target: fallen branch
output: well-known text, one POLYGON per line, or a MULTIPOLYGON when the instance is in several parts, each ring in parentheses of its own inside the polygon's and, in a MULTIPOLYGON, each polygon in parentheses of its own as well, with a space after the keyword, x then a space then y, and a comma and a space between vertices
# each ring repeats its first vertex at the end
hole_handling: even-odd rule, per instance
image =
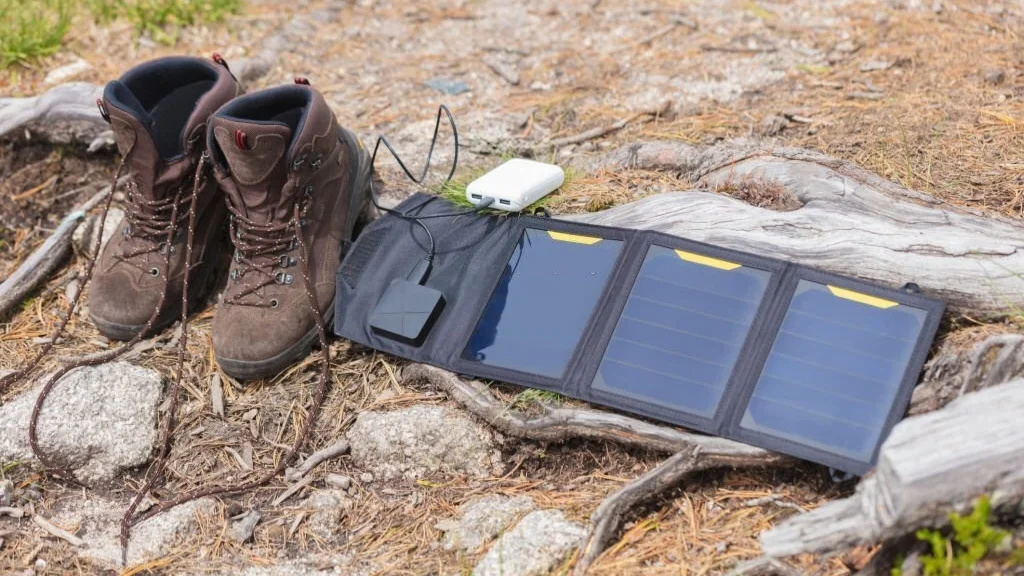
POLYGON ((1024 379, 1017 380, 963 396, 942 410, 906 419, 897 425, 883 445, 875 472, 860 482, 853 497, 831 502, 810 512, 792 517, 761 535, 764 552, 773 558, 805 553, 836 553, 856 546, 869 545, 898 538, 923 527, 942 527, 948 523, 948 514, 953 511, 964 512, 972 508, 980 495, 990 494, 993 508, 1016 509, 1024 498, 1024 388, 1024 379))
POLYGON ((578 438, 601 440, 675 454, 668 460, 606 499, 593 514, 587 538, 581 546, 575 574, 582 574, 604 550, 619 530, 626 515, 638 503, 658 496, 693 472, 721 467, 747 467, 777 465, 793 461, 788 457, 730 440, 691 433, 666 426, 657 425, 619 414, 583 408, 574 409, 562 408, 549 409, 542 415, 530 416, 509 410, 496 399, 484 384, 474 381, 464 381, 454 374, 431 366, 416 364, 405 368, 403 374, 405 381, 424 380, 443 390, 468 410, 505 434, 537 441, 560 442, 578 438))
POLYGON ((548 142, 548 146, 555 148, 585 142, 594 139, 602 137, 613 132, 620 130, 635 120, 646 117, 657 117, 666 113, 671 105, 671 101, 667 101, 657 107, 646 109, 619 120, 612 124, 606 126, 594 128, 573 136, 558 138, 552 140, 548 142))
POLYGON ((102 95, 102 87, 87 83, 74 82, 60 85, 38 96, 21 98, 0 98, 0 138, 24 127, 38 128, 37 134, 50 142, 88 144, 110 128, 100 115, 96 105, 96 99, 102 95))
POLYGON ((909 282, 917 283, 925 293, 945 299, 954 308, 998 315, 1024 303, 1024 228, 1016 221, 950 206, 930 196, 910 190, 848 162, 803 149, 766 147, 761 142, 737 142, 711 147, 659 141, 632 144, 609 153, 585 168, 619 171, 626 169, 654 170, 675 173, 683 180, 682 188, 729 191, 764 183, 766 193, 785 194, 800 207, 787 212, 755 207, 720 193, 694 192, 660 194, 602 211, 564 217, 573 221, 656 230, 690 239, 815 267, 839 274, 867 279, 897 288, 909 282))
POLYGON ((15 507, 0 507, 0 516, 8 516, 14 518, 20 518, 24 517, 25 513, 23 509, 15 507))
POLYGON ((659 496, 680 483, 687 477, 697 472, 720 467, 760 467, 781 461, 782 457, 745 455, 745 451, 706 452, 696 445, 682 450, 642 476, 634 480, 605 499, 591 517, 588 534, 580 550, 573 574, 582 576, 613 540, 630 511, 636 506, 659 496))
POLYGON ((310 455, 299 467, 286 473, 286 480, 293 481, 303 477, 319 464, 325 461, 341 455, 347 452, 350 446, 347 439, 343 438, 331 445, 310 455))
POLYGON ((780 461, 783 457, 763 449, 721 438, 693 433, 644 421, 615 413, 582 408, 578 409, 557 408, 548 410, 540 416, 529 416, 509 410, 496 399, 485 385, 476 381, 466 381, 451 373, 428 365, 416 364, 404 368, 403 377, 406 381, 424 380, 441 389, 471 412, 505 434, 541 442, 562 442, 577 438, 605 441, 667 453, 676 453, 697 446, 705 453, 718 454, 732 453, 739 458, 761 458, 767 464, 780 461))
POLYGON ((0 320, 4 317, 53 273, 70 253, 73 233, 79 224, 85 217, 87 211, 99 204, 109 192, 109 187, 100 191, 65 217, 57 228, 44 243, 31 254, 0 286, 0 320))
POLYGON ((32 518, 33 523, 48 533, 56 537, 64 540, 76 547, 81 547, 86 544, 82 539, 61 528, 54 525, 38 514, 34 514, 32 518))

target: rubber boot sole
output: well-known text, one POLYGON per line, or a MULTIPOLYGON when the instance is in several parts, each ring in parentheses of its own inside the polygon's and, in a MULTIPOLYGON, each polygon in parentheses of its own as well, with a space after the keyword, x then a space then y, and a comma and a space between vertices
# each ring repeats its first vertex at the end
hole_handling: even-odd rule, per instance
MULTIPOLYGON (((315 325, 296 342, 285 350, 269 358, 257 360, 247 360, 227 358, 214 354, 219 367, 228 375, 239 380, 261 379, 276 375, 295 362, 311 353, 314 344, 318 339, 318 330, 315 325)), ((339 128, 339 140, 356 153, 357 168, 352 174, 350 182, 353 192, 349 198, 348 215, 344 237, 350 242, 358 220, 368 199, 370 180, 372 176, 372 168, 369 155, 356 136, 344 128, 339 128)), ((334 316, 334 302, 332 298, 323 312, 325 327, 330 331, 334 316)))

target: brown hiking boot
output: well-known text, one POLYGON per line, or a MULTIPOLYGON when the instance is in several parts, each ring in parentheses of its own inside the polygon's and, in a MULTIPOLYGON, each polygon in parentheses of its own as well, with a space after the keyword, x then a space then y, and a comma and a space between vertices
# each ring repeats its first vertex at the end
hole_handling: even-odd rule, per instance
MULTIPOLYGON (((101 109, 108 118, 129 176, 124 221, 105 248, 96 267, 89 296, 89 313, 101 333, 116 340, 128 340, 143 331, 167 288, 160 311, 150 328, 154 332, 174 322, 181 315, 181 299, 185 276, 184 263, 188 215, 196 167, 206 147, 206 123, 211 114, 242 91, 227 67, 199 58, 173 57, 142 63, 105 87, 101 109), (178 207, 172 243, 166 245, 176 198, 178 207), (165 270, 165 251, 170 251, 169 270, 165 270)), ((226 212, 221 193, 213 179, 197 192, 197 214, 193 244, 193 267, 189 281, 189 302, 198 304, 212 286, 214 263, 223 241, 226 212)))
POLYGON ((235 249, 228 282, 214 320, 212 335, 216 360, 226 373, 241 380, 272 376, 310 351, 318 332, 306 290, 308 285, 325 320, 330 321, 334 313, 335 278, 344 244, 348 244, 367 195, 371 170, 370 157, 352 133, 340 127, 322 95, 311 87, 297 84, 264 90, 238 98, 217 111, 210 121, 208 144, 217 179, 225 193, 231 217, 231 236, 235 249), (295 225, 301 228, 301 243, 295 225), (309 273, 308 279, 303 276, 304 267, 309 273))

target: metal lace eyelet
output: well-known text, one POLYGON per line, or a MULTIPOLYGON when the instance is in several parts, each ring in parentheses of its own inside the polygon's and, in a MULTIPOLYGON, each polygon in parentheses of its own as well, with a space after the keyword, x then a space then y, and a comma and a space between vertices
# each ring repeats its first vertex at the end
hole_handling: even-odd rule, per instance
POLYGON ((313 186, 311 185, 306 185, 304 189, 304 194, 307 198, 312 197, 314 190, 313 186))
POLYGON ((241 257, 240 252, 236 251, 235 251, 233 255, 233 260, 236 262, 241 262, 241 257))
POLYGON ((233 280, 237 280, 239 277, 239 272, 237 268, 236 269, 232 269, 230 273, 230 279, 233 280))
POLYGON ((149 270, 149 274, 152 276, 156 277, 160 275, 160 270, 154 267, 149 270))
POLYGON ((161 254, 165 254, 167 251, 167 246, 166 242, 160 242, 158 245, 158 252, 161 254))
POLYGON ((125 226, 122 230, 122 235, 124 238, 128 238, 131 234, 131 230, 130 226, 125 226))
POLYGON ((272 299, 270 302, 270 307, 273 308, 278 308, 280 304, 278 300, 276 299, 272 299))
POLYGON ((295 259, 287 255, 282 255, 279 259, 279 264, 281 268, 287 268, 294 265, 296 263, 295 259))
POLYGON ((317 155, 315 159, 312 161, 311 166, 314 170, 319 168, 322 164, 322 159, 323 161, 322 155, 317 155))
POLYGON ((300 156, 294 160, 292 166, 293 170, 297 170, 301 168, 305 164, 306 160, 306 156, 300 156))
POLYGON ((275 282, 278 284, 293 284, 294 278, 291 274, 287 274, 283 272, 280 272, 275 275, 275 282))

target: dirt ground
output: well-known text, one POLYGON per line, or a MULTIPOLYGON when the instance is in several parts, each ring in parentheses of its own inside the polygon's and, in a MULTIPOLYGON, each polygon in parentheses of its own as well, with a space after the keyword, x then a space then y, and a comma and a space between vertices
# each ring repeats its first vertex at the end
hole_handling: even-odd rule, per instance
MULTIPOLYGON (((223 54, 228 62, 256 51, 262 39, 290 24, 291 45, 268 75, 249 88, 266 87, 304 76, 326 94, 341 120, 368 141, 385 133, 413 165, 420 165, 440 102, 453 109, 466 148, 460 173, 497 164, 505 153, 526 153, 564 163, 631 141, 664 138, 704 144, 737 137, 762 137, 831 154, 959 206, 1016 217, 1024 214, 1024 4, 1012 1, 830 0, 825 2, 729 0, 573 0, 514 3, 487 0, 416 3, 385 1, 275 3, 250 0, 243 14, 215 28, 188 28, 174 48, 134 37, 127 25, 77 28, 67 49, 29 69, 0 78, 0 96, 40 94, 46 71, 82 56, 93 66, 74 80, 103 83, 133 64, 165 53, 223 54), (624 120, 625 128, 554 152, 545 142, 624 120), (469 91, 448 96, 424 84, 435 78, 463 81, 469 91)), ((441 477, 361 489, 358 506, 342 518, 342 543, 323 543, 303 527, 288 535, 296 510, 266 506, 285 486, 282 480, 251 494, 223 499, 222 517, 260 503, 266 512, 251 545, 238 545, 224 535, 224 523, 213 518, 173 554, 138 571, 193 573, 265 565, 304 554, 375 574, 447 574, 467 572, 476 561, 439 548, 436 522, 478 492, 530 495, 543 507, 561 507, 571 519, 585 521, 604 497, 660 462, 661 456, 588 441, 554 446, 508 441, 502 451, 513 472, 481 482, 441 477)), ((759 553, 758 532, 794 513, 792 507, 745 505, 750 500, 771 494, 806 510, 849 492, 850 485, 835 485, 821 467, 806 464, 781 471, 708 473, 643 510, 593 568, 593 574, 718 574, 759 553)), ((317 356, 264 383, 226 385, 227 417, 214 418, 206 386, 216 370, 209 347, 210 306, 192 325, 187 366, 186 402, 163 496, 200 485, 260 474, 239 471, 224 447, 251 441, 255 461, 268 466, 282 450, 250 436, 245 414, 256 409, 266 436, 286 445, 312 398, 317 356)), ((72 205, 88 197, 113 171, 112 156, 34 144, 19 139, 0 143, 0 279, 41 242, 72 205)), ((333 387, 308 451, 322 447, 344 432, 362 410, 451 403, 430 387, 407 387, 394 378, 401 362, 337 340, 331 344, 333 387)), ((84 265, 79 256, 0 328, 0 368, 12 368, 36 349, 66 304, 63 287, 84 265)), ((555 213, 598 209, 683 185, 669 174, 579 173, 550 205, 555 213)), ((871 556, 863 549, 840 558, 799 558, 800 568, 814 574, 849 574, 871 556)), ((52 541, 36 554, 48 562, 46 573, 92 573, 97 569, 52 541)), ((39 482, 42 509, 57 509, 77 492, 17 468, 11 474, 25 487, 39 482)), ((85 318, 74 319, 62 352, 94 352, 108 346, 85 318)), ((14 532, 0 550, 0 572, 20 570, 38 539, 14 532)), ((174 346, 159 346, 132 360, 171 375, 175 357, 174 346)), ((343 456, 316 470, 360 475, 343 456)), ((977 323, 977 319, 950 318, 943 339, 977 323)), ((132 492, 142 474, 109 492, 115 498, 132 492)), ((379 165, 386 179, 399 178, 392 161, 379 165)), ((521 390, 503 386, 499 392, 510 400, 521 390)), ((442 141, 440 163, 451 158, 442 141)))

